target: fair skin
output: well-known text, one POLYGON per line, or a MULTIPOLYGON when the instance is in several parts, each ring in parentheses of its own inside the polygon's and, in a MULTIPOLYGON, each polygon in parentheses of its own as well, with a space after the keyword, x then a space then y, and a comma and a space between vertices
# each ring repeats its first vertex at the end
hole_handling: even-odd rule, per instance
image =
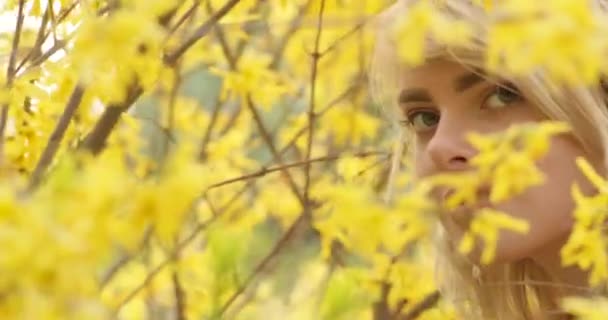
MULTIPOLYGON (((436 60, 410 70, 403 76, 399 96, 400 113, 411 121, 407 126, 414 136, 414 153, 415 173, 417 177, 427 177, 435 174, 471 170, 469 161, 477 151, 466 141, 466 132, 491 133, 504 130, 513 124, 542 121, 547 118, 511 85, 505 89, 474 75, 471 69, 450 61, 436 60)), ((537 162, 538 167, 546 176, 545 184, 531 188, 503 202, 489 206, 529 222, 530 230, 526 235, 507 231, 500 232, 495 263, 514 262, 523 259, 533 259, 547 271, 562 281, 577 286, 586 286, 586 274, 576 267, 565 268, 561 266, 559 252, 569 235, 573 222, 572 214, 575 204, 571 196, 571 185, 577 182, 584 194, 592 194, 595 190, 575 165, 576 156, 584 156, 598 168, 600 161, 585 154, 579 143, 570 135, 564 134, 552 137, 550 149, 546 156, 537 162)), ((474 210, 459 210, 457 215, 452 212, 442 213, 442 222, 452 243, 456 246, 466 229, 474 210)), ((440 202, 445 195, 446 190, 437 190, 432 194, 440 202)), ((470 256, 472 260, 478 261, 481 250, 478 246, 470 256)), ((487 196, 487 190, 479 192, 482 198, 487 196)))

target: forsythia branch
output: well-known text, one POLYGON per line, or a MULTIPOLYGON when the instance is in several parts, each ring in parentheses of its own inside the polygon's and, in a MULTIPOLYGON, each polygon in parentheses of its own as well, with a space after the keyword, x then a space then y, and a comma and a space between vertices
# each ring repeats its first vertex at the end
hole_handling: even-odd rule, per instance
MULTIPOLYGON (((337 160, 343 156, 342 154, 337 154, 335 155, 329 155, 321 157, 313 158, 309 159, 286 164, 279 166, 267 168, 263 167, 263 168, 255 172, 241 176, 225 180, 214 184, 210 186, 206 189, 209 190, 237 182, 249 180, 254 178, 258 178, 265 175, 273 172, 280 171, 291 168, 305 165, 310 164, 316 162, 321 162, 333 160, 337 160)), ((346 156, 359 157, 365 157, 377 155, 386 155, 386 153, 381 151, 370 151, 366 152, 362 152, 346 156)))
POLYGON ((172 65, 193 45, 199 40, 207 34, 219 20, 229 12, 240 0, 231 0, 222 7, 217 11, 202 25, 185 41, 175 50, 171 53, 166 55, 164 58, 164 62, 168 65, 172 65))
MULTIPOLYGON (((282 158, 273 142, 271 137, 268 131, 265 127, 259 114, 256 109, 250 96, 248 95, 245 102, 248 108, 252 114, 255 122, 264 142, 271 152, 273 156, 274 160, 279 166, 283 166, 283 162, 282 158)), ((301 203, 302 207, 306 207, 307 205, 306 199, 302 195, 299 189, 288 170, 284 169, 281 172, 283 173, 288 183, 291 190, 301 203)), ((309 165, 308 163, 305 165, 309 165)))
MULTIPOLYGON (((15 76, 15 67, 17 56, 17 52, 19 48, 19 44, 22 31, 24 16, 24 11, 25 0, 20 0, 19 2, 18 15, 16 23, 15 32, 13 36, 12 46, 10 54, 9 59, 6 76, 6 82, 5 86, 10 89, 15 76)), ((4 153, 3 154, 4 134, 6 129, 6 125, 8 116, 8 111, 9 105, 7 101, 2 107, 0 114, 0 161, 3 161, 4 153)))
MULTIPOLYGON (((106 140, 112 130, 115 126, 123 112, 129 109, 144 91, 138 83, 134 82, 129 90, 127 98, 123 102, 108 106, 104 111, 91 133, 86 137, 81 146, 84 149, 96 154, 103 150, 106 140)), ((208 34, 212 27, 236 5, 241 0, 231 0, 216 12, 204 23, 183 43, 173 52, 165 55, 163 60, 166 65, 174 65, 179 58, 194 44, 201 38, 208 34)))
POLYGON ((413 320, 417 318, 423 312, 435 306, 438 301, 440 297, 440 293, 438 291, 434 291, 434 292, 425 297, 423 300, 416 305, 406 314, 399 318, 399 320, 413 320))
MULTIPOLYGON (((310 83, 311 86, 308 115, 308 136, 306 152, 306 158, 307 160, 311 158, 312 144, 314 130, 315 112, 315 102, 316 84, 318 61, 321 57, 319 51, 323 22, 323 13, 325 5, 325 0, 321 0, 318 18, 317 28, 314 47, 314 51, 312 54, 311 78, 310 83)), ((304 201, 305 205, 309 200, 310 178, 310 163, 307 163, 305 167, 304 201)))
MULTIPOLYGON (((298 229, 302 226, 307 219, 305 218, 310 215, 304 212, 298 216, 298 217, 275 244, 271 250, 256 266, 253 271, 238 288, 234 294, 230 296, 226 303, 220 308, 219 315, 221 317, 231 305, 251 284, 258 274, 259 274, 265 270, 268 264, 282 252, 293 237, 298 229)), ((304 210, 311 210, 313 209, 307 206, 304 210)))
POLYGON ((281 38, 277 47, 273 53, 269 69, 276 69, 281 61, 283 55, 286 47, 289 41, 297 30, 301 23, 306 13, 314 1, 308 0, 305 4, 300 7, 298 11, 298 15, 292 20, 288 29, 285 33, 281 38))
POLYGON ((73 90, 64 110, 53 131, 40 158, 30 179, 28 189, 31 190, 38 186, 46 170, 51 163, 58 149, 69 124, 80 104, 84 93, 84 88, 78 83, 73 90))

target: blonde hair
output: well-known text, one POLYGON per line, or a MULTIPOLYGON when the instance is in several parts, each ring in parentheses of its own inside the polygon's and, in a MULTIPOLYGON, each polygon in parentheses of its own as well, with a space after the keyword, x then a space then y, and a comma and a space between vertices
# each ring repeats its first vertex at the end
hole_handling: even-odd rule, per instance
MULTIPOLYGON (((559 310, 558 299, 562 292, 559 284, 553 283, 556 279, 533 261, 528 259, 511 263, 500 264, 484 267, 478 278, 471 273, 475 265, 453 250, 444 233, 443 227, 439 226, 436 236, 437 262, 437 278, 441 295, 452 302, 464 319, 494 319, 498 320, 529 319, 539 319, 538 311, 544 313, 543 320, 547 315, 547 310, 559 310)), ((608 90, 600 85, 574 87, 556 84, 539 71, 523 77, 513 77, 512 81, 525 97, 550 119, 565 121, 571 124, 574 138, 588 154, 603 158, 605 168, 608 168, 608 90)), ((404 134, 394 115, 397 111, 397 91, 400 85, 399 80, 407 68, 397 57, 397 47, 391 31, 396 20, 403 19, 407 10, 417 0, 398 0, 395 4, 380 15, 377 20, 378 31, 370 77, 372 94, 378 103, 384 107, 394 127, 398 129, 409 154, 409 145, 415 142, 404 134)), ((447 47, 435 42, 429 36, 425 43, 425 58, 430 59, 447 59, 459 63, 468 68, 483 69, 485 51, 488 46, 484 37, 487 33, 488 15, 484 9, 465 0, 443 0, 441 8, 448 16, 469 22, 475 29, 475 39, 465 47, 447 47)), ((597 10, 608 10, 608 2, 604 0, 594 0, 597 10)))

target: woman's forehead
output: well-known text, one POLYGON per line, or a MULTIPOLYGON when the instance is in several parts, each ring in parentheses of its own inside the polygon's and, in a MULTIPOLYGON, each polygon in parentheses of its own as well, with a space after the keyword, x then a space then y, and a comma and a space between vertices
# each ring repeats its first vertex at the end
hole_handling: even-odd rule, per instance
POLYGON ((460 75, 475 72, 480 73, 480 70, 476 70, 471 67, 463 65, 459 63, 443 59, 439 60, 435 60, 429 61, 421 65, 406 69, 402 73, 402 78, 404 83, 413 82, 419 82, 427 80, 431 81, 436 80, 454 78, 460 75))
POLYGON ((400 85, 400 90, 417 89, 432 87, 450 90, 457 92, 461 92, 481 82, 490 80, 483 70, 478 69, 447 60, 435 60, 407 70, 403 72, 400 85))

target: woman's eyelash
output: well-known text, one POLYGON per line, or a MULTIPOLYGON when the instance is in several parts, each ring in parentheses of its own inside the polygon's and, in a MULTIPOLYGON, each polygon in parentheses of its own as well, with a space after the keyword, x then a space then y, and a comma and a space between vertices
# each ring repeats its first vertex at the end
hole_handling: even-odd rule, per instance
MULTIPOLYGON (((483 101, 484 106, 492 96, 496 97, 501 94, 503 95, 502 98, 508 101, 499 101, 502 103, 506 106, 506 105, 520 101, 524 98, 523 97, 520 91, 513 83, 506 81, 496 83, 492 86, 490 88, 484 96, 483 101), (504 96, 505 94, 513 96, 504 96)), ((418 114, 426 112, 434 112, 426 108, 422 109, 415 109, 411 111, 404 115, 404 118, 397 120, 400 124, 411 128, 415 126, 414 119, 418 114)))
POLYGON ((499 82, 501 83, 497 83, 494 87, 494 91, 492 92, 496 92, 499 90, 506 90, 511 93, 514 94, 519 95, 517 96, 521 97, 521 93, 520 91, 513 83, 509 82, 499 82))
POLYGON ((513 83, 509 82, 503 82, 505 83, 501 83, 500 85, 505 88, 512 91, 512 92, 520 94, 520 91, 513 83))
POLYGON ((514 103, 521 102, 524 98, 520 91, 516 86, 509 82, 505 82, 501 83, 498 83, 491 86, 482 97, 482 108, 489 108, 504 107, 510 105, 514 103))
POLYGON ((406 126, 410 127, 414 125, 413 124, 411 120, 408 118, 404 118, 406 119, 402 119, 398 120, 399 123, 406 126))

